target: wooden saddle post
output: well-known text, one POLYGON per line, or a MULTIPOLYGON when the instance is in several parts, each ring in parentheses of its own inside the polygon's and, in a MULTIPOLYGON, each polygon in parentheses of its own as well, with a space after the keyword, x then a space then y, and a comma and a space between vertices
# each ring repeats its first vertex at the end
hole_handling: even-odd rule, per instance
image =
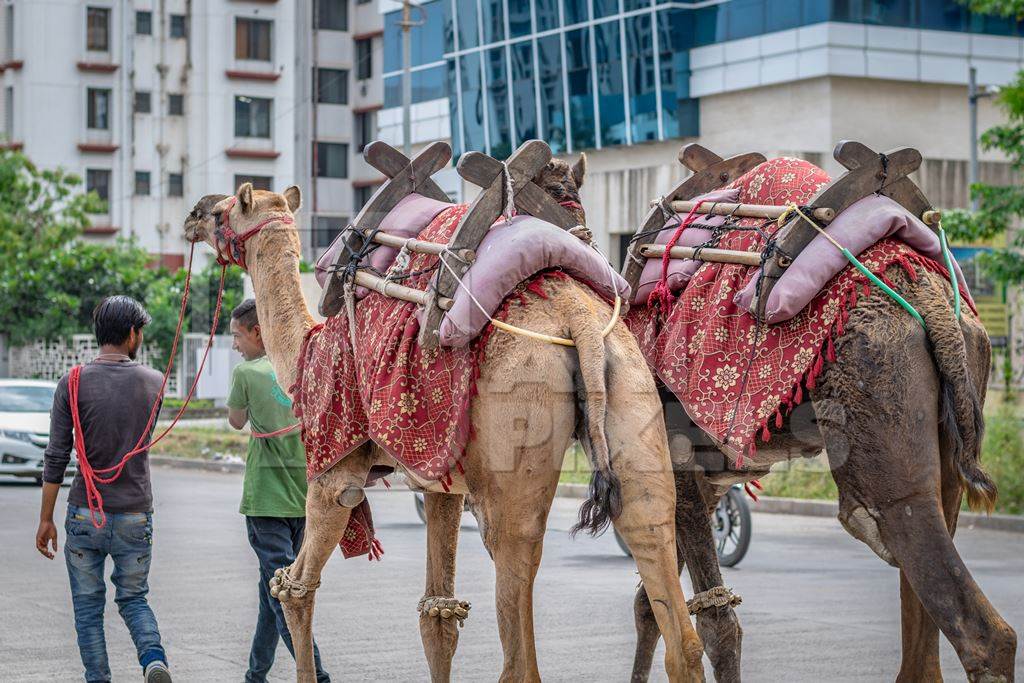
POLYGON ((504 163, 479 152, 468 152, 459 159, 457 170, 461 177, 483 188, 471 205, 450 239, 447 250, 439 256, 444 262, 436 274, 426 302, 418 342, 424 349, 436 348, 439 344, 439 327, 446 310, 439 302, 451 299, 459 285, 456 277, 460 278, 468 271, 470 263, 458 254, 467 252, 475 253, 487 232, 506 211, 506 200, 510 184, 514 211, 531 215, 565 229, 573 228, 577 224, 572 216, 532 180, 551 161, 552 155, 549 145, 539 140, 531 140, 522 144, 504 163))
MULTIPOLYGON (((761 153, 747 153, 724 159, 696 142, 681 147, 678 156, 680 162, 694 173, 681 182, 662 199, 666 203, 681 200, 688 200, 724 186, 766 160, 761 153)), ((622 273, 632 292, 636 291, 646 259, 641 253, 641 243, 653 242, 657 235, 651 234, 649 239, 634 237, 629 246, 622 273)), ((659 203, 651 207, 637 231, 638 235, 662 229, 666 222, 665 208, 659 203)))
MULTIPOLYGON (((445 192, 431 179, 432 175, 447 166, 451 158, 451 147, 445 142, 435 142, 428 145, 411 160, 383 141, 375 141, 366 146, 364 153, 365 160, 388 178, 378 189, 343 233, 344 248, 338 254, 323 290, 319 305, 319 313, 327 318, 339 313, 343 306, 343 276, 338 271, 348 265, 352 255, 360 252, 364 245, 364 236, 379 227, 384 218, 406 196, 415 193, 437 200, 447 202, 451 201, 445 192)), ((423 303, 426 297, 425 293, 390 282, 364 271, 358 271, 355 277, 356 284, 405 300, 423 303)))
MULTIPOLYGON (((905 147, 878 154, 862 143, 852 141, 839 141, 832 155, 847 171, 821 190, 807 204, 812 207, 830 207, 837 215, 859 200, 872 194, 879 194, 891 198, 934 229, 939 219, 939 213, 933 209, 919 188, 908 176, 919 168, 923 157, 917 149, 905 147)), ((776 242, 776 255, 765 263, 759 298, 754 309, 759 317, 763 317, 765 304, 776 282, 799 254, 818 235, 818 231, 797 214, 779 230, 776 242)))

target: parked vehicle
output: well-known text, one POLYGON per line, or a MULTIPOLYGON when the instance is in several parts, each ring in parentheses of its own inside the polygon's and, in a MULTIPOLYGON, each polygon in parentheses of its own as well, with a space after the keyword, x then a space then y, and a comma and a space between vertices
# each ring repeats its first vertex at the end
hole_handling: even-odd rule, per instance
MULTIPOLYGON (((724 567, 733 567, 743 559, 749 547, 751 535, 751 512, 741 485, 735 485, 723 496, 715 510, 712 522, 712 529, 716 542, 716 548, 720 565, 724 567)), ((415 492, 414 497, 416 512, 422 522, 426 523, 423 493, 415 492)), ((631 554, 625 542, 613 528, 614 537, 620 548, 627 556, 631 554)))
MULTIPOLYGON (((54 382, 14 379, 0 379, 0 475, 34 479, 41 486, 44 455, 48 441, 50 428, 50 412, 56 387, 54 382)), ((67 473, 69 478, 75 474, 76 462, 73 455, 67 473)))

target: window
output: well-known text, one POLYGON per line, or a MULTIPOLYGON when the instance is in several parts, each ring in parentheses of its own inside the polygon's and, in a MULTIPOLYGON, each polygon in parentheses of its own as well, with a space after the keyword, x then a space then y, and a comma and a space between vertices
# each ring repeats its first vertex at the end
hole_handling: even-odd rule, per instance
POLYGON ((375 133, 375 113, 371 111, 369 112, 356 112, 354 122, 356 151, 361 153, 365 147, 373 141, 375 133))
POLYGON ((348 0, 315 0, 314 13, 314 28, 321 29, 344 31, 348 31, 348 0))
POLYGON ((354 188, 354 208, 358 213, 368 202, 377 188, 377 186, 362 186, 354 188))
POLYGON ((183 186, 183 175, 179 173, 170 173, 168 176, 168 187, 167 196, 172 197, 181 197, 184 195, 183 186))
POLYGON ((151 103, 151 93, 148 91, 136 91, 134 94, 134 113, 151 113, 152 108, 151 103))
POLYGON ((348 178, 348 144, 316 142, 314 152, 315 166, 314 173, 315 177, 348 178))
POLYGON ((170 38, 185 38, 187 33, 186 15, 171 14, 170 17, 170 38))
POLYGON ((488 153, 493 157, 500 159, 505 159, 511 154, 512 148, 510 137, 510 120, 508 96, 508 85, 506 77, 506 64, 504 48, 498 47, 488 50, 485 54, 485 65, 487 76, 487 96, 490 149, 488 153))
MULTIPOLYGON (((602 145, 626 144, 624 92, 619 22, 614 21, 595 25, 594 30, 598 102, 600 114, 600 138, 602 145)), ((595 14, 597 10, 595 2, 595 14)))
POLYGON ((576 150, 594 147, 596 142, 594 100, 591 77, 589 37, 589 29, 585 28, 565 33, 568 86, 568 108, 571 124, 573 146, 576 150))
MULTIPOLYGON (((531 2, 511 2, 508 7, 509 38, 516 38, 528 35, 531 31, 531 2)), ((502 9, 500 0, 484 0, 485 5, 484 16, 488 15, 487 5, 493 3, 497 12, 498 22, 502 21, 502 9)), ((492 36, 500 38, 502 31, 489 32, 487 23, 485 19, 484 28, 484 42, 492 42, 489 40, 492 36)))
POLYGON ((8 4, 4 6, 5 32, 5 44, 4 55, 7 61, 14 61, 15 33, 15 28, 14 5, 8 4))
POLYGON ((567 143, 566 134, 565 110, 563 98, 563 88, 561 50, 559 36, 551 35, 537 39, 538 55, 538 72, 540 83, 540 106, 542 131, 540 137, 546 140, 554 153, 565 152, 567 143))
POLYGON ((109 130, 110 124, 110 113, 109 109, 111 94, 111 90, 107 89, 101 89, 89 88, 87 91, 87 127, 91 129, 109 130))
POLYGON ((267 20, 260 20, 244 18, 237 18, 235 25, 235 59, 270 61, 271 57, 272 22, 267 20))
POLYGON ((348 71, 341 69, 314 68, 317 97, 316 102, 334 104, 348 104, 348 71))
POLYGON ((563 0, 564 4, 564 19, 567 26, 587 21, 589 19, 588 6, 588 0, 563 0))
POLYGON ((87 37, 86 46, 87 50, 106 52, 110 50, 110 33, 109 28, 110 10, 105 8, 87 7, 87 37))
POLYGON ((109 201, 109 194, 111 174, 111 170, 101 169, 86 169, 86 192, 95 192, 103 202, 109 201))
MULTIPOLYGON (((447 99, 449 95, 449 86, 445 66, 438 66, 425 69, 413 70, 411 75, 412 104, 439 99, 447 99)), ((389 108, 402 106, 402 75, 390 76, 385 79, 384 106, 389 108)))
POLYGON ((512 73, 512 98, 515 121, 517 144, 521 144, 525 140, 538 138, 534 84, 534 71, 533 46, 531 41, 524 41, 511 45, 512 73))
POLYGON ((246 182, 251 183, 254 189, 271 191, 273 183, 273 178, 269 176, 263 176, 236 174, 234 177, 234 183, 233 187, 237 189, 246 182))
POLYGON ((149 196, 151 192, 151 174, 147 171, 135 171, 135 183, 134 194, 137 196, 149 196))
POLYGON ((558 27, 559 17, 559 12, 558 5, 560 0, 535 0, 535 13, 538 32, 554 29, 558 27))
POLYGON ((346 217, 324 216, 315 216, 313 220, 313 230, 312 241, 314 248, 327 248, 342 231, 348 221, 346 217))
POLYGON ((135 32, 139 35, 152 35, 152 13, 149 11, 136 11, 135 15, 136 25, 135 32))
POLYGON ((464 128, 463 151, 485 151, 485 139, 483 115, 483 101, 481 63, 481 52, 470 52, 460 58, 462 122, 464 128))
POLYGON ((656 76, 652 28, 650 15, 644 14, 627 18, 624 23, 626 31, 626 47, 630 121, 632 143, 659 139, 656 94, 656 76))
POLYGON ((268 99, 243 96, 235 96, 235 137, 245 137, 270 138, 270 117, 272 100, 268 99))
POLYGON ((184 115, 184 96, 181 94, 169 94, 168 99, 168 115, 175 116, 179 116, 184 115))
POLYGON ((372 77, 373 68, 372 63, 372 37, 365 39, 360 39, 355 41, 356 63, 356 78, 360 80, 368 79, 372 77))
POLYGON ((459 49, 463 50, 480 45, 478 25, 478 14, 480 10, 477 0, 455 0, 458 28, 459 49))

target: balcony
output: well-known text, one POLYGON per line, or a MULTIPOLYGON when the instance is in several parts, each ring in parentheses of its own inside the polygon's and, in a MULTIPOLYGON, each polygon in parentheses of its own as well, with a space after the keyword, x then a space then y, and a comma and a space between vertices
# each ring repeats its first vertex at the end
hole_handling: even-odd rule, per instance
POLYGON ((116 234, 119 232, 119 228, 116 226, 108 224, 93 224, 83 230, 83 234, 93 236, 108 236, 116 234))
POLYGON ((281 75, 279 72, 269 71, 258 71, 246 69, 230 69, 225 72, 226 77, 231 80, 259 81, 268 82, 273 82, 278 80, 281 75))
POLYGON ((78 150, 83 153, 104 154, 111 154, 115 152, 119 149, 119 145, 105 142, 79 142, 77 145, 78 150))
POLYGON ((255 159, 272 160, 276 159, 280 156, 281 152, 271 149, 257 149, 234 147, 225 149, 226 156, 233 159, 255 159))
POLYGON ((76 64, 78 70, 82 72, 101 73, 112 73, 117 71, 119 67, 117 63, 89 61, 78 61, 76 64))
POLYGON ((20 70, 24 64, 24 60, 19 60, 9 59, 9 60, 0 64, 0 74, 8 70, 20 70))

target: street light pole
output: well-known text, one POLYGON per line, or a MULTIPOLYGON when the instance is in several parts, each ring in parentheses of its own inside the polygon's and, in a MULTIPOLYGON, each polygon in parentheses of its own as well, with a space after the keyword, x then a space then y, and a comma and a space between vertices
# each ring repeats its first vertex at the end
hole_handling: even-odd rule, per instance
MULTIPOLYGON (((971 65, 969 72, 968 88, 970 141, 969 182, 969 187, 979 182, 978 139, 978 101, 983 98, 990 97, 993 93, 983 86, 979 88, 977 84, 977 69, 971 65)), ((978 199, 972 196, 971 201, 971 211, 978 211, 978 199)))
POLYGON ((410 0, 403 0, 402 19, 399 24, 402 30, 402 62, 403 66, 402 81, 403 137, 403 152, 407 158, 411 158, 411 101, 412 97, 411 78, 411 27, 423 25, 424 21, 411 21, 411 11, 414 6, 422 12, 421 8, 410 0))

